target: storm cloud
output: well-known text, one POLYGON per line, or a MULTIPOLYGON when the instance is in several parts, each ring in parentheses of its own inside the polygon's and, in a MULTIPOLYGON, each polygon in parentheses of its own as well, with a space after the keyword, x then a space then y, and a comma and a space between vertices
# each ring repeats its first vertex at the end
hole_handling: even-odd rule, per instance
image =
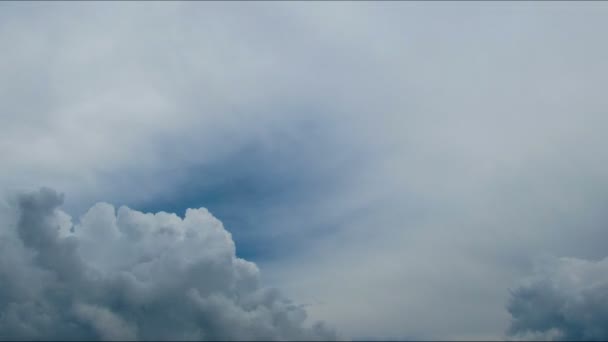
POLYGON ((515 337, 522 337, 526 339, 536 338, 544 340, 608 340, 608 258, 598 261, 591 261, 574 258, 560 258, 545 261, 536 275, 514 290, 507 308, 512 316, 512 323, 508 333, 515 337))
POLYGON ((0 234, 0 339, 136 340, 141 339, 218 340, 336 339, 335 333, 321 322, 307 323, 305 310, 282 296, 278 290, 261 286, 257 265, 235 256, 235 243, 219 221, 204 208, 187 210, 183 219, 174 214, 160 212, 155 214, 138 212, 123 206, 116 210, 111 204, 99 203, 90 208, 77 224, 73 224, 70 217, 59 208, 64 196, 51 189, 43 188, 38 191, 18 195, 2 208, 2 222, 5 227, 0 234))

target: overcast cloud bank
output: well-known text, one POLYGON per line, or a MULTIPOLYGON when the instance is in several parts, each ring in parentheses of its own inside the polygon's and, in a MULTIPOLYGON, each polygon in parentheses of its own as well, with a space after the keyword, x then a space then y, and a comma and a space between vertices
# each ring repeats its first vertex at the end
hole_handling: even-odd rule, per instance
MULTIPOLYGON (((421 3, 417 2, 137 2, 123 3, 1 2, 0 11, 0 195, 44 185, 69 193, 61 209, 78 219, 100 200, 146 212, 169 211, 184 217, 187 208, 206 207, 231 230, 239 257, 256 262, 264 271, 261 284, 276 286, 298 303, 307 303, 308 317, 328 322, 352 339, 521 339, 528 333, 505 335, 513 317, 504 306, 519 280, 534 272, 532 262, 540 253, 594 260, 606 258, 608 185, 608 98, 606 94, 608 50, 606 46, 608 3, 516 2, 421 3)), ((139 240, 139 228, 121 228, 129 213, 99 204, 72 234, 70 217, 56 209, 51 219, 68 239, 37 241, 36 234, 18 233, 17 201, 0 219, 14 217, 2 246, 3 273, 21 275, 1 285, 30 299, 44 275, 61 266, 114 276, 136 264, 137 255, 164 255, 168 242, 152 234, 139 240), (100 220, 110 229, 104 238, 85 237, 100 220), (89 241, 118 241, 110 252, 89 241), (140 241, 135 253, 124 247, 125 241, 140 241), (25 253, 34 249, 42 258, 25 253)), ((88 308, 89 300, 69 313, 114 326, 121 336, 143 335, 131 312, 114 303, 101 311, 88 308)), ((526 323, 535 315, 527 311, 513 314, 526 323)), ((176 260, 188 260, 187 253, 173 251, 176 260)), ((81 284, 88 276, 78 276, 68 284, 81 284)))
POLYGON ((205 209, 188 209, 183 219, 174 214, 160 212, 155 214, 138 212, 125 207, 116 208, 106 203, 95 204, 75 226, 68 215, 59 209, 64 197, 48 187, 35 192, 22 194, 2 208, 1 222, 6 229, 0 230, 0 339, 53 340, 139 340, 177 339, 182 340, 285 340, 336 339, 336 334, 321 322, 308 325, 304 308, 286 299, 275 289, 262 287, 259 282, 259 270, 255 264, 236 257, 233 240, 222 224, 205 209))

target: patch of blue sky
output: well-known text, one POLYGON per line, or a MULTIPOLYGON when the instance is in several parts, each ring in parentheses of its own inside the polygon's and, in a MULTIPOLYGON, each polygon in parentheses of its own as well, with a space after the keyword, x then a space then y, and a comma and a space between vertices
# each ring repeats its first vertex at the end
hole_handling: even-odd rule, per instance
POLYGON ((166 178, 179 177, 175 185, 168 191, 149 200, 137 201, 128 205, 138 210, 149 212, 166 211, 182 215, 187 208, 205 207, 218 217, 232 234, 237 244, 237 252, 242 257, 255 260, 274 257, 284 248, 307 236, 326 233, 330 230, 322 224, 317 228, 313 223, 317 218, 312 208, 328 188, 339 186, 345 177, 336 171, 344 170, 346 164, 352 163, 352 158, 343 158, 345 153, 356 153, 338 149, 335 135, 328 134, 334 129, 317 121, 304 119, 291 122, 285 128, 276 130, 262 139, 252 138, 225 156, 205 162, 182 165, 166 178), (292 227, 280 227, 290 215, 295 219, 288 224, 292 227), (306 224, 306 229, 293 229, 306 224))

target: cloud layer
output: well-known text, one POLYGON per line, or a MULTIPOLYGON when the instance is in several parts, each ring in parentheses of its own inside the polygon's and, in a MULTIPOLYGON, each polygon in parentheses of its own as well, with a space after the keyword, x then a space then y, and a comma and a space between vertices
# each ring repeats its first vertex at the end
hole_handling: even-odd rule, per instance
POLYGON ((59 209, 64 197, 48 187, 38 191, 19 195, 8 206, 4 206, 0 222, 7 228, 0 231, 0 339, 135 340, 139 339, 220 340, 335 339, 336 335, 321 322, 308 326, 305 310, 286 299, 275 289, 261 287, 259 280, 259 271, 255 264, 236 257, 233 240, 222 224, 205 209, 188 209, 183 219, 174 214, 162 212, 154 214, 138 212, 125 207, 116 208, 106 203, 99 203, 90 208, 77 225, 73 225, 69 216, 59 209))
MULTIPOLYGON (((327 321, 352 338, 502 339, 512 318, 505 308, 509 286, 531 272, 531 260, 541 253, 595 260, 606 257, 608 185, 607 100, 604 89, 608 80, 607 3, 542 3, 286 2, 208 3, 186 2, 120 3, 0 2, 0 161, 0 194, 46 185, 69 194, 61 208, 78 219, 99 199, 145 212, 169 211, 182 216, 187 208, 206 207, 229 228, 242 256, 264 269, 263 283, 275 284, 298 303, 313 303, 306 308, 310 317, 327 321)), ((76 247, 65 241, 52 248, 27 234, 12 233, 16 242, 3 247, 3 268, 21 276, 9 284, 16 292, 35 289, 48 263, 73 262, 72 268, 112 274, 136 262, 132 258, 165 245, 147 237, 136 252, 122 246, 108 251, 87 240, 99 241, 75 227, 76 247), (33 248, 42 248, 37 274, 21 255, 33 248), (55 251, 75 249, 88 266, 81 266, 55 251)), ((124 334, 135 333, 125 312, 119 311, 124 325, 102 311, 75 306, 72 315, 106 317, 95 321, 120 327, 124 334)), ((97 204, 96 210, 112 228, 127 217, 97 204)), ((60 236, 70 236, 71 219, 55 210, 55 224, 64 227, 60 236)), ((137 240, 138 230, 117 227, 117 231, 137 240)))
POLYGON ((512 296, 507 308, 512 316, 512 322, 509 332, 512 336, 528 339, 535 338, 545 340, 549 339, 558 340, 608 340, 608 258, 596 262, 573 258, 562 258, 545 262, 537 274, 512 292, 512 296))

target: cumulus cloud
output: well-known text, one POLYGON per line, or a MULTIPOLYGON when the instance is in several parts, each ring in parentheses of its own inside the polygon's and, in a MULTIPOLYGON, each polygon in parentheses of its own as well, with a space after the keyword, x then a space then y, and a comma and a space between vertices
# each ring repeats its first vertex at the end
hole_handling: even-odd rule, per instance
POLYGON ((528 339, 555 340, 608 340, 608 258, 596 262, 573 258, 561 258, 545 262, 537 274, 512 292, 511 298, 507 308, 512 316, 512 323, 509 330, 511 336, 528 339))
POLYGON ((3 228, 0 232, 0 339, 60 339, 143 340, 160 339, 198 340, 233 340, 336 339, 335 333, 321 322, 309 324, 305 310, 282 296, 278 290, 261 286, 258 269, 255 264, 236 257, 234 242, 219 220, 205 209, 188 209, 183 219, 171 213, 142 213, 122 206, 116 211, 111 204, 99 203, 89 209, 78 224, 72 225, 70 217, 59 208, 64 197, 52 189, 44 188, 36 192, 21 194, 1 211, 3 228))

